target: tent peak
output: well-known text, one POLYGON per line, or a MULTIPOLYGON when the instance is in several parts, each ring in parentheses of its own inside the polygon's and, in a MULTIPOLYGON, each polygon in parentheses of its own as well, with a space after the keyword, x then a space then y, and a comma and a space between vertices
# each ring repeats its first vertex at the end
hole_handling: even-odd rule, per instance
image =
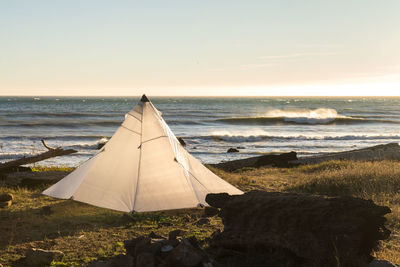
POLYGON ((150 102, 146 95, 144 94, 143 93, 141 100, 139 101, 144 102, 150 102))

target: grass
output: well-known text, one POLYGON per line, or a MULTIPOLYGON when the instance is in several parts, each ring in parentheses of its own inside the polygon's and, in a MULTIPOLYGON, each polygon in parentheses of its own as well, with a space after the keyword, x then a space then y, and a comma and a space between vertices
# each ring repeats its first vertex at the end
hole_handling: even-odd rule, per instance
MULTIPOLYGON (((111 256, 124 252, 123 241, 134 237, 152 232, 167 236, 168 232, 175 229, 181 229, 186 230, 188 235, 194 235, 206 245, 208 237, 216 230, 222 228, 221 220, 217 217, 211 218, 210 224, 198 226, 194 223, 201 217, 201 210, 181 210, 177 211, 134 214, 133 219, 123 213, 100 208, 69 200, 60 200, 41 195, 42 188, 31 189, 0 186, 0 193, 6 192, 14 194, 15 200, 11 207, 0 210, 0 262, 5 266, 24 255, 26 249, 33 247, 48 249, 58 249, 65 253, 64 259, 59 262, 53 262, 53 266, 83 266, 92 260, 102 256, 111 256), (53 213, 47 215, 43 211, 44 206, 49 206, 53 213)), ((261 190, 312 194, 337 195, 349 195, 374 200, 377 204, 387 205, 392 209, 392 213, 388 216, 388 227, 392 232, 390 239, 381 243, 379 250, 375 252, 375 257, 400 264, 400 163, 390 161, 368 162, 332 161, 325 163, 288 169, 280 168, 265 168, 255 169, 249 168, 230 173, 215 169, 211 169, 221 177, 245 191, 254 190, 261 190)), ((57 168, 35 167, 35 171, 72 171, 66 168, 57 168)))

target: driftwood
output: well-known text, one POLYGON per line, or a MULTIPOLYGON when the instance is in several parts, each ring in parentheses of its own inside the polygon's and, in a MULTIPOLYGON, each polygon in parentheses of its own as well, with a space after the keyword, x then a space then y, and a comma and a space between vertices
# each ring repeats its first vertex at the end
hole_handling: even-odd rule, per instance
POLYGON ((49 150, 40 154, 28 157, 24 157, 16 160, 9 161, 4 163, 0 163, 0 171, 9 170, 18 167, 22 165, 29 164, 55 157, 76 153, 77 151, 73 149, 64 149, 61 147, 54 148, 47 145, 44 140, 41 140, 44 147, 48 149, 49 150))
POLYGON ((248 167, 253 167, 257 168, 265 166, 284 167, 291 167, 296 166, 292 162, 297 160, 297 156, 296 152, 291 152, 287 153, 277 154, 272 154, 242 159, 224 162, 217 164, 211 164, 209 165, 226 171, 232 171, 243 168, 248 167))

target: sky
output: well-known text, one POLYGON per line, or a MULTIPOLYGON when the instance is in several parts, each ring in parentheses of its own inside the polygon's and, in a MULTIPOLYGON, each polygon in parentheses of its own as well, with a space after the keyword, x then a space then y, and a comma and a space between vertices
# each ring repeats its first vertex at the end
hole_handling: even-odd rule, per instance
POLYGON ((152 96, 286 96, 321 96, 356 95, 400 96, 400 0, 306 0, 262 0, 225 1, 221 0, 144 1, 60 0, 0 0, 0 95, 73 95, 136 96, 145 93, 152 96))

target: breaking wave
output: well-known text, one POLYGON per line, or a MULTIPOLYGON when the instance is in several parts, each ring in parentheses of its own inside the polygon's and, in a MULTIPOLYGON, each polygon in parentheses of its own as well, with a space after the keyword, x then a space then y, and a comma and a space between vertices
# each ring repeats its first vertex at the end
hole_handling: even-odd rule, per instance
POLYGON ((264 116, 254 117, 237 117, 218 119, 214 121, 232 124, 249 124, 258 125, 279 124, 283 123, 288 124, 345 124, 368 123, 399 123, 396 121, 371 118, 364 118, 344 116, 338 115, 337 111, 333 109, 328 109, 323 108, 311 110, 307 109, 301 110, 283 110, 277 109, 268 111, 264 116))
POLYGON ((332 136, 309 136, 301 135, 285 136, 262 134, 249 133, 235 134, 229 134, 231 133, 220 131, 222 132, 214 132, 209 135, 199 136, 185 137, 184 139, 194 140, 197 139, 216 141, 239 143, 244 142, 279 141, 308 141, 306 140, 314 141, 323 140, 327 141, 352 140, 393 140, 400 141, 400 135, 354 135, 332 136))

